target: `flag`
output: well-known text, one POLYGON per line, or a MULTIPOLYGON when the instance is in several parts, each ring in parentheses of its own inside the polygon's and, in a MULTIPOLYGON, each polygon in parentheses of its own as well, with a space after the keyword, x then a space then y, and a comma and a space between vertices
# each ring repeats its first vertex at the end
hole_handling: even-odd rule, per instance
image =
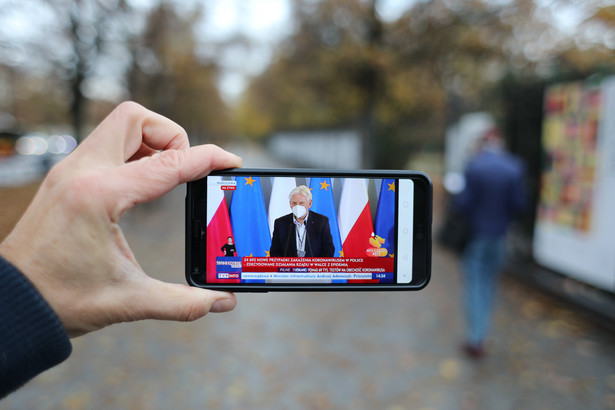
POLYGON ((274 177, 273 179, 271 196, 270 196, 268 220, 269 220, 270 235, 273 236, 274 223, 277 218, 289 214, 291 211, 289 202, 289 194, 296 186, 296 179, 293 177, 274 177))
POLYGON ((338 214, 338 219, 340 235, 344 254, 344 257, 367 257, 367 249, 371 247, 369 241, 372 237, 373 231, 373 224, 369 205, 366 180, 357 178, 345 178, 342 190, 338 214))
POLYGON ((375 222, 375 232, 376 236, 384 240, 381 246, 386 248, 388 252, 388 256, 393 256, 394 252, 395 240, 394 224, 395 216, 395 179, 383 179, 380 191, 376 213, 375 222))
POLYGON ((228 210, 224 194, 217 182, 222 180, 222 177, 209 177, 208 184, 207 219, 206 231, 207 237, 207 251, 206 278, 207 282, 216 282, 216 258, 224 255, 220 248, 226 243, 229 236, 233 236, 228 210))
POLYGON ((242 257, 248 256, 261 257, 268 256, 271 243, 271 239, 266 211, 259 177, 242 177, 236 177, 236 189, 233 193, 230 208, 230 218, 234 235, 237 252, 237 256, 242 257))
POLYGON ((328 217, 332 237, 335 248, 335 252, 334 256, 338 257, 343 255, 339 228, 335 208, 331 180, 330 178, 317 178, 311 178, 310 183, 310 187, 312 194, 312 207, 309 209, 328 217))

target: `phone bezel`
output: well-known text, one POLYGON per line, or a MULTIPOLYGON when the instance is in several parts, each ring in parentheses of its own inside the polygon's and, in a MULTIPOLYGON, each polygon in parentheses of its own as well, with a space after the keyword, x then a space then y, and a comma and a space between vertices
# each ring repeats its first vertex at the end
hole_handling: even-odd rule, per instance
MULTIPOLYGON (((414 197, 413 278, 409 284, 394 283, 386 284, 353 283, 349 284, 301 283, 202 283, 197 277, 205 275, 192 272, 201 272, 201 266, 206 266, 206 237, 205 233, 207 189, 206 177, 187 184, 186 207, 186 259, 185 274, 187 282, 192 286, 204 288, 237 292, 302 291, 365 291, 420 290, 428 284, 431 276, 431 251, 432 209, 433 193, 431 180, 425 173, 417 171, 369 170, 351 170, 299 169, 238 168, 211 172, 208 176, 242 176, 249 175, 263 177, 293 177, 370 178, 374 179, 391 178, 408 178, 413 180, 415 193, 414 197)), ((398 220, 397 205, 395 219, 398 220)))

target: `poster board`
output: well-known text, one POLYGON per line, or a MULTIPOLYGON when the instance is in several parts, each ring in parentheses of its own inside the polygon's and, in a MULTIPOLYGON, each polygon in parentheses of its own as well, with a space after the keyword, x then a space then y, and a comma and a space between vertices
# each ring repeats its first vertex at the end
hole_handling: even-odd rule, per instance
POLYGON ((541 265, 602 289, 615 292, 615 114, 615 77, 610 77, 597 84, 579 82, 558 84, 547 89, 545 95, 542 141, 544 149, 544 158, 540 184, 540 190, 533 244, 534 257, 541 265))

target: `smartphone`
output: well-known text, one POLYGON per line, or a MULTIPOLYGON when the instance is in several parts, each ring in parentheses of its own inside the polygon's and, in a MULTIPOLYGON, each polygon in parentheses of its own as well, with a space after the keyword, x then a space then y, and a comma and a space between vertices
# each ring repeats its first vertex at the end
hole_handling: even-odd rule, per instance
POLYGON ((213 172, 204 178, 187 184, 186 209, 186 279, 191 286, 238 292, 299 291, 356 291, 419 290, 426 286, 430 278, 431 266, 432 182, 425 173, 412 171, 368 170, 349 171, 301 169, 232 169, 213 172))

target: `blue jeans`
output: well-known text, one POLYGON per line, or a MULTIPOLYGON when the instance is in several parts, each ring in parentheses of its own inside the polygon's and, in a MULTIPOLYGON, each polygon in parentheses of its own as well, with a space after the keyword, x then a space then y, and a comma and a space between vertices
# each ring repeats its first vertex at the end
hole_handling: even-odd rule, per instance
POLYGON ((499 270, 504 259, 505 243, 504 237, 475 236, 468 244, 463 255, 463 270, 465 281, 465 307, 467 323, 467 342, 474 344, 481 344, 484 340, 488 330, 492 315, 495 293, 499 270))

